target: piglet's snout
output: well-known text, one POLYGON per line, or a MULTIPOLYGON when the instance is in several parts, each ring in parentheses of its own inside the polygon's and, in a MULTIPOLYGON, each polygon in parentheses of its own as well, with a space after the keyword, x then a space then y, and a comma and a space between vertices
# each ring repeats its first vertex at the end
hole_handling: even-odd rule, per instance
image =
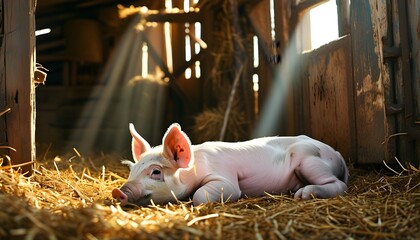
POLYGON ((120 190, 120 189, 117 188, 113 190, 112 193, 113 198, 117 200, 119 203, 120 201, 121 206, 122 206, 126 205, 128 201, 128 197, 125 193, 120 190))

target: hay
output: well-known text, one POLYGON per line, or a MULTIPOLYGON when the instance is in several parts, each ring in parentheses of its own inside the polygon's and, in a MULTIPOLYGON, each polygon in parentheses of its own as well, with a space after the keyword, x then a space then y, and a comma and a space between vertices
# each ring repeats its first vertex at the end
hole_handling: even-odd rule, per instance
MULTIPOLYGON (((207 141, 212 141, 219 140, 221 132, 225 118, 226 104, 222 104, 215 108, 206 110, 201 113, 194 118, 195 122, 193 129, 194 134, 194 142, 201 143, 207 141)), ((243 111, 239 111, 239 108, 236 103, 232 108, 227 122, 226 131, 224 137, 224 141, 240 141, 249 138, 249 134, 247 132, 247 123, 245 114, 243 111)))
POLYGON ((308 201, 293 200, 289 195, 273 196, 269 195, 259 198, 242 199, 238 202, 224 203, 214 203, 193 207, 190 202, 185 202, 163 206, 139 207, 132 206, 123 209, 111 199, 111 190, 121 185, 127 175, 127 168, 120 165, 117 157, 103 156, 94 159, 72 156, 36 162, 34 175, 28 179, 10 168, 2 167, 0 171, 0 202, 2 206, 0 213, 0 238, 15 239, 254 239, 367 239, 415 239, 420 237, 420 170, 413 167, 398 175, 391 175, 375 172, 364 172, 352 169, 348 192, 345 196, 332 199, 316 199, 308 201))

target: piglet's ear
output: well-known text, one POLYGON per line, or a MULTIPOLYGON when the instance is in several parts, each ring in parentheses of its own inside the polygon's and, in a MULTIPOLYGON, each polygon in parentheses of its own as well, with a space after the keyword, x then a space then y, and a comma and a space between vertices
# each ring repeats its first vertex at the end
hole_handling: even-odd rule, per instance
POLYGON ((140 159, 140 155, 149 149, 150 149, 150 146, 148 142, 139 135, 135 129, 133 124, 131 122, 129 125, 129 129, 132 136, 132 152, 134 161, 136 161, 136 162, 140 159))
POLYGON ((190 139, 188 137, 185 133, 181 131, 179 124, 173 123, 169 128, 165 134, 163 138, 163 153, 164 157, 170 159, 175 160, 180 168, 187 168, 192 156, 191 145, 190 139))

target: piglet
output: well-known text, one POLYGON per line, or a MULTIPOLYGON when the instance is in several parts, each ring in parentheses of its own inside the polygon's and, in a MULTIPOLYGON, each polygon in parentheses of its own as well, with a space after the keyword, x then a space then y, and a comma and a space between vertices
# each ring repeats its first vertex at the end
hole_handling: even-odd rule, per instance
POLYGON ((179 124, 173 123, 163 137, 162 144, 156 147, 150 147, 149 143, 138 134, 132 124, 128 125, 132 136, 132 152, 135 163, 127 160, 122 162, 130 167, 130 173, 127 181, 121 188, 112 190, 112 196, 123 206, 129 203, 144 206, 151 204, 151 199, 156 204, 163 204, 180 200, 192 199, 194 205, 217 201, 234 201, 242 197, 250 197, 261 196, 267 193, 273 194, 294 193, 294 198, 300 199, 323 198, 330 198, 344 194, 347 188, 348 170, 344 160, 340 153, 324 143, 303 135, 292 137, 269 137, 259 138, 243 142, 230 143, 226 142, 207 142, 197 145, 192 145, 189 138, 181 129, 179 124))

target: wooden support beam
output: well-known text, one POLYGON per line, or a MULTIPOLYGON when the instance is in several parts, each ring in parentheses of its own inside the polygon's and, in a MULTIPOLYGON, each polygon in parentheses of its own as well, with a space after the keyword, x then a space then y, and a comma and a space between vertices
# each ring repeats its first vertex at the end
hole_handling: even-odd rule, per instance
POLYGON ((147 16, 146 19, 149 22, 169 22, 173 23, 178 22, 182 23, 189 22, 197 22, 201 20, 200 12, 189 12, 187 13, 184 12, 180 13, 166 13, 152 14, 147 16))
POLYGON ((350 32, 350 3, 346 0, 336 0, 337 10, 338 20, 339 36, 343 36, 349 34, 350 32))
POLYGON ((374 164, 383 159, 388 160, 389 156, 384 151, 384 147, 383 143, 387 136, 386 128, 388 127, 386 122, 387 120, 384 111, 385 95, 382 80, 385 76, 381 73, 379 57, 377 48, 380 46, 381 37, 375 32, 376 28, 371 26, 377 26, 379 20, 372 16, 372 5, 367 1, 352 1, 350 6, 351 10, 351 40, 353 64, 353 85, 355 100, 355 116, 356 128, 357 150, 357 163, 362 164, 374 164))
POLYGON ((11 1, 3 1, 4 13, 4 37, 2 40, 2 67, 3 73, 2 77, 5 83, 5 105, 12 109, 6 116, 6 135, 7 145, 17 150, 8 152, 11 158, 13 165, 26 164, 22 167, 22 172, 31 174, 32 168, 32 163, 35 158, 35 88, 33 81, 35 62, 35 0, 15 0, 11 1))
MULTIPOLYGON (((6 136, 6 127, 5 114, 11 110, 6 111, 6 109, 10 109, 6 107, 6 95, 5 72, 5 68, 4 55, 5 51, 4 40, 4 32, 3 23, 4 21, 3 0, 0 0, 0 45, 1 43, 0 50, 0 146, 2 146, 7 141, 6 136)), ((3 154, 1 147, 0 149, 0 154, 3 154)))

